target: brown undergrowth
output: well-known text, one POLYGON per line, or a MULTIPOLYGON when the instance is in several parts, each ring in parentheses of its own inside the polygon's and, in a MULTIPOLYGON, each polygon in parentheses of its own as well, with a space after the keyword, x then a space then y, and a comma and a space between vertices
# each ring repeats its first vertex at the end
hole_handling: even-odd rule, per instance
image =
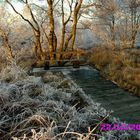
POLYGON ((115 51, 112 50, 104 47, 93 48, 93 52, 89 63, 99 69, 102 75, 107 78, 118 84, 121 87, 131 92, 135 95, 140 96, 140 50, 138 49, 127 49, 115 51))

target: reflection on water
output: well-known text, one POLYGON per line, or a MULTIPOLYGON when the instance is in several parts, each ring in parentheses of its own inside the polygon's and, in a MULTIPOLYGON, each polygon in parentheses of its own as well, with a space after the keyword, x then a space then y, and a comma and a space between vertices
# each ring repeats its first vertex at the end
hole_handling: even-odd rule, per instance
POLYGON ((98 71, 90 68, 91 67, 84 67, 76 70, 72 70, 71 68, 67 74, 73 79, 74 79, 79 86, 82 87, 85 92, 90 95, 93 100, 94 101, 100 103, 101 103, 102 106, 108 110, 113 110, 114 112, 112 115, 120 118, 120 120, 125 121, 131 123, 140 123, 140 98, 135 96, 129 95, 131 94, 121 89, 110 81, 106 80, 100 76, 98 71))

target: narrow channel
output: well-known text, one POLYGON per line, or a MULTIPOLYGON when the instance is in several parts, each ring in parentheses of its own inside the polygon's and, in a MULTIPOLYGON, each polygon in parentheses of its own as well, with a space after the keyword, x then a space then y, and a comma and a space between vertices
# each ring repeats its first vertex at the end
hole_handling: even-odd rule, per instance
POLYGON ((82 67, 79 69, 74 69, 69 70, 68 74, 85 92, 85 93, 89 95, 93 100, 94 101, 100 103, 102 107, 103 107, 108 110, 113 110, 112 116, 120 118, 120 120, 125 122, 128 123, 140 123, 140 98, 135 96, 133 96, 128 92, 120 88, 112 82, 101 77, 98 71, 90 67, 82 67))

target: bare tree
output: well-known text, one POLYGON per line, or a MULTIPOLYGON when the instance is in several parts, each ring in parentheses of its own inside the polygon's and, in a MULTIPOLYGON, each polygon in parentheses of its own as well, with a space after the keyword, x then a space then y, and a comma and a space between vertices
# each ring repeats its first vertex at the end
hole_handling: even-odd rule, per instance
POLYGON ((26 22, 29 24, 33 31, 35 39, 34 46, 34 50, 35 54, 37 57, 37 59, 42 60, 44 59, 44 56, 41 44, 41 39, 40 41, 41 37, 41 34, 40 27, 30 6, 28 0, 25 1, 23 0, 22 1, 26 6, 28 9, 32 19, 32 22, 21 14, 21 13, 18 12, 14 6, 11 1, 7 0, 6 1, 12 8, 15 12, 17 14, 26 22))
POLYGON ((100 39, 104 41, 104 45, 105 44, 108 46, 112 46, 110 47, 114 49, 117 48, 125 48, 129 47, 133 48, 135 46, 137 37, 139 31, 140 21, 140 1, 138 0, 100 0, 96 2, 96 10, 94 9, 92 10, 90 9, 91 14, 90 17, 91 22, 89 22, 90 24, 86 24, 88 23, 88 21, 87 20, 85 25, 89 27, 100 39))
POLYGON ((5 48, 7 56, 7 59, 11 61, 14 57, 12 49, 10 43, 9 45, 9 40, 8 33, 6 33, 1 27, 0 29, 0 36, 2 37, 3 45, 5 48))
POLYGON ((120 9, 119 21, 118 23, 117 32, 120 39, 121 44, 120 44, 122 48, 134 48, 135 44, 136 44, 136 40, 138 36, 137 36, 139 31, 140 21, 140 1, 138 0, 124 0, 120 1, 118 0, 119 5, 120 9))
POLYGON ((13 20, 12 20, 9 19, 9 23, 8 20, 9 17, 10 19, 10 15, 4 8, 1 4, 0 10, 1 14, 0 25, 0 38, 1 36, 3 46, 4 46, 7 57, 7 59, 11 61, 12 59, 13 61, 14 56, 12 48, 9 42, 9 35, 11 31, 10 29, 10 25, 15 21, 13 20))
POLYGON ((131 39, 130 37, 131 44, 132 49, 135 45, 136 39, 136 38, 138 31, 138 30, 140 26, 140 1, 138 0, 129 0, 128 3, 128 7, 130 11, 130 19, 131 23, 130 21, 131 29, 131 39))
MULTIPOLYGON (((59 53, 69 49, 74 50, 74 46, 76 37, 76 32, 77 28, 78 20, 80 17, 80 11, 83 1, 84 0, 75 0, 77 1, 71 0, 66 0, 68 1, 60 0, 46 0, 46 5, 43 7, 35 4, 33 5, 37 7, 41 10, 45 12, 44 18, 48 19, 49 23, 47 23, 48 27, 49 27, 47 31, 45 29, 43 26, 44 22, 41 22, 41 23, 37 20, 36 16, 33 12, 33 10, 31 6, 31 3, 28 2, 28 0, 21 0, 21 2, 25 4, 30 14, 31 18, 30 20, 24 16, 24 15, 17 11, 13 4, 10 0, 6 0, 6 1, 12 8, 15 12, 17 14, 26 22, 29 24, 33 31, 35 39, 34 47, 35 53, 38 59, 42 60, 46 57, 44 57, 44 53, 42 49, 41 42, 41 38, 42 34, 45 34, 46 40, 47 38, 49 48, 50 56, 50 60, 52 61, 55 59, 57 59, 56 54, 58 51, 59 53), (55 19, 58 14, 58 12, 60 16, 59 19, 61 18, 61 35, 57 36, 56 32, 55 19), (64 4, 66 4, 66 2, 70 10, 64 10, 64 4), (58 7, 60 7, 61 11, 57 10, 58 7), (60 38, 60 40, 58 41, 58 38, 60 38), (59 45, 58 42, 61 43, 59 45), (43 32, 41 31, 42 29, 43 31, 43 32)), ((61 58, 63 57, 59 57, 59 59, 61 58)))
POLYGON ((47 0, 48 6, 48 10, 49 24, 50 29, 49 36, 49 44, 50 56, 50 60, 53 60, 55 55, 54 56, 54 52, 56 52, 57 46, 57 39, 55 31, 54 20, 54 9, 53 4, 54 6, 54 1, 52 0, 47 0))
POLYGON ((103 33, 105 30, 107 34, 108 32, 108 36, 110 39, 110 45, 111 45, 113 49, 115 49, 116 43, 116 27, 118 18, 117 20, 116 15, 118 11, 118 6, 116 1, 114 0, 99 0, 98 3, 101 6, 96 7, 97 12, 96 16, 97 14, 98 20, 98 24, 103 24, 100 26, 104 26, 103 33))

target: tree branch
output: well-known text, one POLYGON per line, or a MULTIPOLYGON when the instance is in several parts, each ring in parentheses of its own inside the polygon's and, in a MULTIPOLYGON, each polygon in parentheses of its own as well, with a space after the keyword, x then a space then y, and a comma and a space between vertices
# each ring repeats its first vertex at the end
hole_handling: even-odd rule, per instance
POLYGON ((8 1, 10 0, 6 0, 7 3, 11 6, 15 13, 19 15, 23 20, 29 23, 31 27, 35 30, 37 30, 31 22, 27 19, 20 13, 18 12, 12 4, 12 3, 8 1))

